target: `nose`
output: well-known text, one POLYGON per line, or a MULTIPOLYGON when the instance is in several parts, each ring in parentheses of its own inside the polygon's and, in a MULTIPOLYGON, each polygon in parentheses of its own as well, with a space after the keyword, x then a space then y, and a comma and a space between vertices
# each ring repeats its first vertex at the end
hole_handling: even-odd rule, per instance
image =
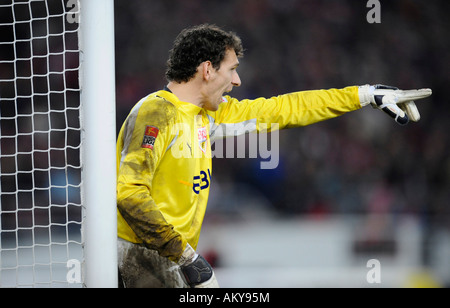
POLYGON ((236 72, 238 71, 234 71, 233 77, 231 82, 233 86, 238 87, 241 85, 241 80, 238 73, 236 72))

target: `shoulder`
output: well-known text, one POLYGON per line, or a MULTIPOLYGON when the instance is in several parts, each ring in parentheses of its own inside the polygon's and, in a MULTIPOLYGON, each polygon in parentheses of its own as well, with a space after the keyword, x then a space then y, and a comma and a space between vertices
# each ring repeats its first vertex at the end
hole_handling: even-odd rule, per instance
POLYGON ((143 135, 147 134, 148 127, 154 127, 161 134, 170 134, 177 117, 177 111, 174 105, 153 93, 141 99, 132 109, 128 115, 122 127, 121 132, 127 138, 136 135, 138 140, 143 135))
POLYGON ((130 116, 135 117, 140 121, 150 123, 150 122, 159 127, 163 127, 169 125, 175 121, 177 113, 177 108, 169 101, 164 98, 157 95, 158 91, 143 98, 135 105, 130 113, 130 116))
POLYGON ((162 97, 157 95, 157 93, 153 93, 144 98, 135 106, 139 108, 139 113, 143 116, 147 116, 149 115, 156 116, 160 118, 168 119, 174 117, 176 114, 176 108, 174 104, 162 97))

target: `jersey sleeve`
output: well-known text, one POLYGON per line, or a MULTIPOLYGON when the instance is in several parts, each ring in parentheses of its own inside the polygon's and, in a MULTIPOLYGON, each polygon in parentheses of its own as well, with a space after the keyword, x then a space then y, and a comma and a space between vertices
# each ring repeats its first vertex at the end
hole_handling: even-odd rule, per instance
POLYGON ((147 247, 158 251, 161 256, 167 257, 173 261, 177 261, 181 255, 186 245, 186 240, 179 233, 175 231, 173 226, 166 221, 152 197, 152 179, 160 161, 172 139, 172 133, 171 129, 175 120, 175 107, 166 101, 159 101, 145 104, 139 107, 135 107, 128 117, 119 134, 117 149, 118 163, 117 190, 117 200, 118 210, 128 225, 138 237, 147 247))
POLYGON ((215 138, 222 137, 235 136, 244 132, 255 131, 270 131, 276 129, 304 126, 336 117, 348 112, 362 108, 361 107, 358 94, 358 87, 355 86, 339 89, 304 91, 286 94, 270 98, 259 98, 252 100, 240 100, 227 96, 224 97, 224 101, 216 112, 208 112, 212 123, 211 136, 215 138))

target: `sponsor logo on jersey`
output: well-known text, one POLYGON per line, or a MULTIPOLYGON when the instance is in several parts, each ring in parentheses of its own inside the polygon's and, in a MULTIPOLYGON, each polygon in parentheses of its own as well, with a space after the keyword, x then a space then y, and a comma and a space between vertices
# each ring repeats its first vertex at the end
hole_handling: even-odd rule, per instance
POLYGON ((200 170, 200 175, 196 176, 193 177, 193 189, 194 193, 199 194, 201 190, 206 189, 210 186, 211 178, 211 173, 209 167, 206 172, 202 170, 201 172, 200 170))
POLYGON ((159 132, 159 130, 157 127, 148 125, 145 130, 143 141, 141 147, 144 148, 148 148, 153 150, 154 145, 159 132))

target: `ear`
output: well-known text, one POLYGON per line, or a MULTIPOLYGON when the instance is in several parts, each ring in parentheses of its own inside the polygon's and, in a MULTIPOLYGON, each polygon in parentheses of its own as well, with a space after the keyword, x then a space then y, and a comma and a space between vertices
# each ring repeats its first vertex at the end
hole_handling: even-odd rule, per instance
POLYGON ((212 65, 211 61, 204 61, 204 62, 200 64, 202 71, 203 79, 205 80, 209 80, 213 71, 213 65, 212 65))

